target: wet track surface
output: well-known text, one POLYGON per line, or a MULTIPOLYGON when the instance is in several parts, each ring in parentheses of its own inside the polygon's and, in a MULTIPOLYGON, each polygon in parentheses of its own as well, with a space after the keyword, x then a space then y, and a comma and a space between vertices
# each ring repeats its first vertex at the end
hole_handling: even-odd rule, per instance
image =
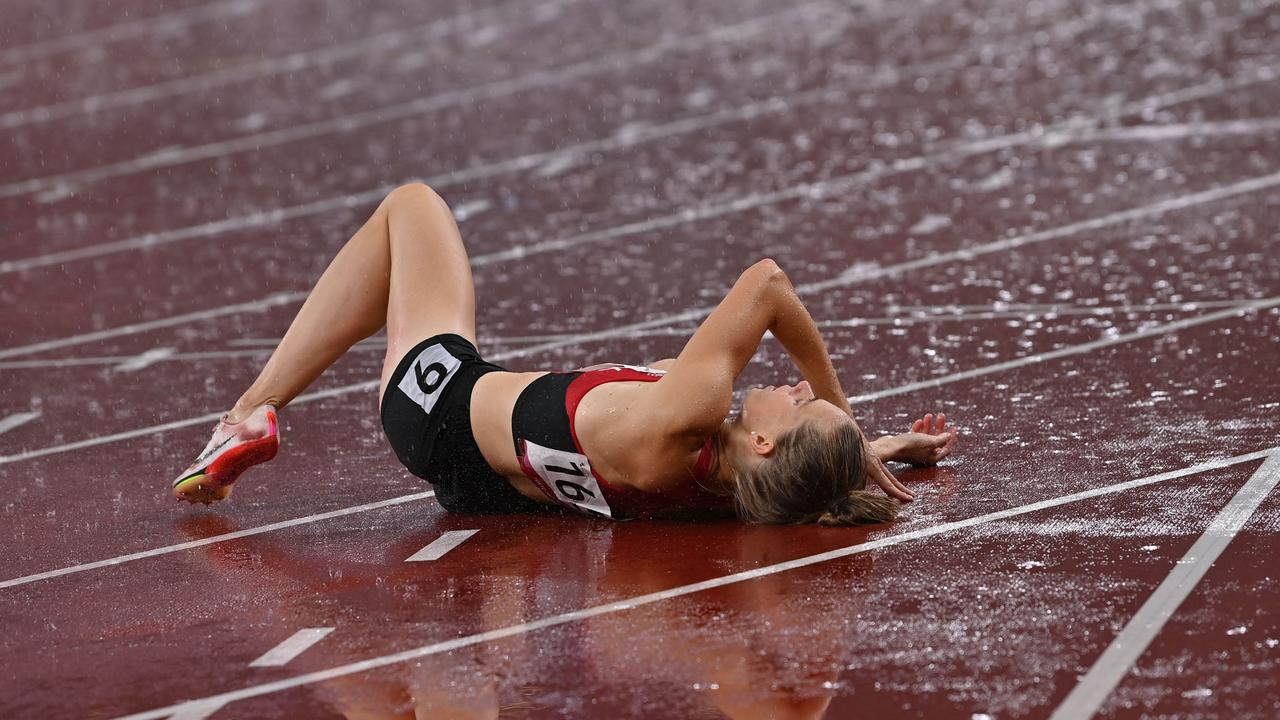
MULTIPOLYGON (((0 481, 1 716, 10 717, 699 717, 1050 717, 1205 534, 1278 443, 1280 332, 1280 4, 1127 2, 695 3, 612 4, 581 0, 406 3, 132 1, 105 8, 23 2, 0 9, 0 481), (732 522, 619 524, 551 516, 448 516, 389 452, 375 413, 381 339, 359 346, 284 413, 281 457, 245 476, 228 503, 209 509, 175 505, 166 485, 258 369, 322 268, 388 189, 415 177, 432 183, 454 207, 475 268, 481 350, 514 370, 671 358, 746 265, 771 255, 787 270, 822 329, 845 388, 869 433, 899 432, 922 413, 942 409, 963 428, 961 452, 938 469, 895 469, 919 495, 897 524, 866 529, 746 527, 732 522), (333 629, 282 667, 250 664, 303 628, 333 629), (435 562, 404 562, 446 532, 479 531, 435 562)), ((1267 718, 1280 714, 1280 619, 1276 589, 1280 496, 1268 494, 1099 706, 1098 717, 1267 718)), ((785 352, 768 339, 738 388, 795 379, 785 352)))

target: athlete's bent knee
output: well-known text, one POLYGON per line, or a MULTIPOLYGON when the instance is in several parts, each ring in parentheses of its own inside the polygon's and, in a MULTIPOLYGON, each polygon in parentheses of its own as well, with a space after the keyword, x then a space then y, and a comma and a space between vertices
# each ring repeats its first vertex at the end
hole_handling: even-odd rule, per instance
POLYGON ((391 206, 414 203, 436 203, 445 204, 442 198, 429 186, 421 182, 416 182, 399 186, 390 192, 384 202, 391 206))

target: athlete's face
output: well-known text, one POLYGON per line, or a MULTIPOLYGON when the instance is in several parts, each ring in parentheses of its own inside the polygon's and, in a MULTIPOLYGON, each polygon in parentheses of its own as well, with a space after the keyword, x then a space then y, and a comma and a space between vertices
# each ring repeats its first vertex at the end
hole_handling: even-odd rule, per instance
POLYGON ((811 420, 827 425, 851 421, 848 415, 834 404, 816 398, 808 382, 803 381, 795 385, 771 386, 749 390, 743 402, 741 420, 743 427, 749 432, 756 432, 775 439, 803 422, 811 420))

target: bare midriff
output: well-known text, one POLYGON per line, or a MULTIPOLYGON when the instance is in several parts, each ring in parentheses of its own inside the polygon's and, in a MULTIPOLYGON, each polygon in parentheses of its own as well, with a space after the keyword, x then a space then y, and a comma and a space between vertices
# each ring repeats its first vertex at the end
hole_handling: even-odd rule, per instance
MULTIPOLYGON (((654 383, 634 381, 605 383, 589 391, 579 403, 574 419, 577 437, 595 472, 608 479, 610 484, 622 488, 655 488, 665 484, 657 474, 671 474, 673 483, 684 481, 684 469, 696 462, 698 447, 686 449, 664 448, 662 442, 647 442, 643 453, 635 454, 642 419, 633 412, 643 392, 654 383), (681 473, 672 473, 671 468, 679 468, 681 473), (669 452, 673 457, 663 458, 669 452)), ((515 404, 523 389, 547 372, 492 372, 481 377, 473 388, 471 402, 472 430, 480 451, 492 468, 508 480, 523 495, 545 503, 552 503, 524 473, 515 452, 511 423, 515 404)))

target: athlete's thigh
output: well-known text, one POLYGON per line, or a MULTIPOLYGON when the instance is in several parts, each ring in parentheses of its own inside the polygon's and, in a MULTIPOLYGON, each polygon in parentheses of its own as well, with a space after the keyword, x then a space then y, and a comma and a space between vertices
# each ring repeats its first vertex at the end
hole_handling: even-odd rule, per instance
POLYGON ((387 217, 390 242, 391 264, 387 318, 388 349, 383 374, 384 383, 406 351, 425 338, 442 333, 455 333, 476 344, 474 286, 468 257, 452 214, 443 200, 425 185, 411 185, 396 189, 388 198, 387 217))

